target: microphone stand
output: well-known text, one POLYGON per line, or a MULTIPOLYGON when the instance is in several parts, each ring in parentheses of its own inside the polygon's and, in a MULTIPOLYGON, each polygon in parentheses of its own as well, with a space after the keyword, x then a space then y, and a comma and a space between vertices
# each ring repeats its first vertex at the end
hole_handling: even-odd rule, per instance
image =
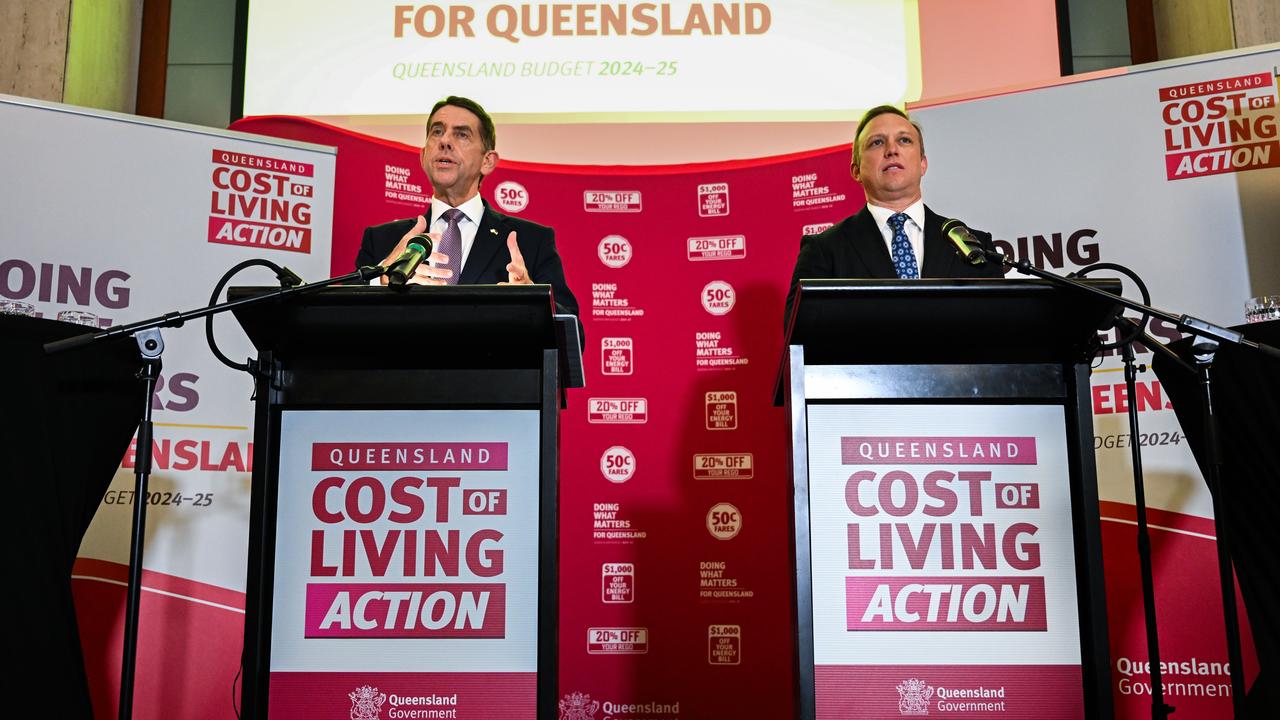
POLYGON ((1116 328, 1119 333, 1122 324, 1129 325, 1131 334, 1121 345, 1127 391, 1131 457, 1133 473, 1137 527, 1137 544, 1143 595, 1144 615, 1152 693, 1151 716, 1153 720, 1164 720, 1176 709, 1165 702, 1157 625, 1151 543, 1148 522, 1140 439, 1139 416, 1136 400, 1136 372, 1147 370, 1146 365, 1136 366, 1133 345, 1139 336, 1143 338, 1144 344, 1163 351, 1193 374, 1194 369, 1148 336, 1137 322, 1122 317, 1116 319, 1116 328))
POLYGON ((357 280, 365 283, 388 272, 385 266, 365 266, 350 274, 302 285, 301 280, 287 269, 262 261, 275 269, 282 286, 277 292, 211 305, 194 310, 168 313, 145 320, 100 331, 75 336, 44 344, 45 352, 51 354, 98 342, 111 341, 126 335, 133 337, 138 346, 142 367, 138 376, 142 383, 143 416, 138 428, 135 461, 135 483, 130 546, 129 575, 126 596, 118 719, 129 720, 132 714, 147 505, 149 501, 148 482, 151 469, 153 436, 152 397, 162 364, 164 344, 160 331, 161 327, 180 327, 187 321, 258 303, 276 301, 329 286, 357 280))
MULTIPOLYGON (((1137 544, 1148 655, 1148 665, 1151 682, 1151 720, 1165 720, 1176 709, 1165 702, 1156 610, 1152 554, 1147 512, 1136 387, 1137 372, 1148 369, 1145 365, 1137 366, 1133 345, 1140 339, 1154 352, 1163 354, 1192 375, 1196 371, 1169 349, 1158 343, 1143 331, 1147 316, 1138 322, 1118 315, 1111 323, 1117 331, 1118 339, 1103 348, 1120 348, 1125 368, 1128 419, 1137 529, 1137 544)), ((1149 291, 1138 275, 1124 266, 1112 263, 1095 263, 1067 276, 1080 277, 1097 270, 1113 270, 1126 275, 1135 283, 1145 303, 1150 303, 1149 291)))
MULTIPOLYGON (((1103 298, 1141 313, 1162 319, 1176 326, 1179 330, 1197 336, 1192 346, 1204 404, 1204 415, 1209 457, 1207 482, 1212 496, 1218 564, 1234 717, 1245 718, 1243 666, 1233 573, 1225 524, 1225 502, 1221 471, 1221 453, 1213 404, 1212 379, 1212 365, 1217 349, 1224 343, 1248 348, 1279 359, 1280 349, 1245 339, 1241 333, 1186 314, 1180 316, 1097 289, 1075 280, 1033 267, 1027 259, 1015 261, 999 252, 975 243, 969 247, 978 249, 985 258, 1027 274, 1103 298)), ((1134 386, 1127 367, 1126 376, 1132 414, 1134 401, 1134 386)), ((1158 701, 1162 708, 1153 707, 1153 718, 1164 708, 1162 698, 1158 701)), ((1154 628, 1154 612, 1151 613, 1149 628, 1154 628)), ((1135 488, 1140 487, 1141 482, 1135 478, 1135 488)), ((1131 414, 1131 430, 1136 427, 1131 414)), ((1153 673, 1158 671, 1158 665, 1153 665, 1153 673)), ((1140 449, 1135 449, 1135 456, 1140 455, 1140 449)), ((1145 507, 1140 517, 1145 520, 1145 507)), ((1144 580, 1144 591, 1148 591, 1144 580)))

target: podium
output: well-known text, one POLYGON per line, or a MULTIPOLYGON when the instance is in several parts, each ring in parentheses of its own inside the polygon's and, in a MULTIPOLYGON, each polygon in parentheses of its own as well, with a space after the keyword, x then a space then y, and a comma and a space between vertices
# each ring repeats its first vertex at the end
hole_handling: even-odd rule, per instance
MULTIPOLYGON (((63 353, 45 354, 43 344, 86 333, 85 326, 31 317, 0 315, 0 373, 6 413, 0 447, 6 459, 5 482, 14 510, 4 524, 5 561, 16 585, 8 601, 16 620, 6 632, 8 645, 23 655, 10 672, 13 687, 55 690, 38 694, 40 713, 53 717, 91 717, 93 712, 72 593, 71 574, 82 540, 126 452, 144 410, 137 375, 141 365, 133 340, 87 346, 63 353)), ((16 698, 18 708, 27 707, 24 698, 16 698)))
MULTIPOLYGON (((1011 717, 1112 717, 1089 375, 1092 342, 1120 308, 1104 300, 1035 280, 803 280, 788 326, 776 398, 788 407, 791 431, 797 718, 897 717, 901 715, 1001 713, 1011 717)), ((1117 281, 1086 281, 1116 294, 1117 281)))
MULTIPOLYGON (((242 704, 245 718, 375 717, 553 717, 557 695, 557 470, 558 406, 563 374, 549 285, 418 287, 399 293, 380 287, 339 287, 235 312, 258 352, 242 704)), ((231 288, 229 300, 276 292, 277 288, 231 288)))

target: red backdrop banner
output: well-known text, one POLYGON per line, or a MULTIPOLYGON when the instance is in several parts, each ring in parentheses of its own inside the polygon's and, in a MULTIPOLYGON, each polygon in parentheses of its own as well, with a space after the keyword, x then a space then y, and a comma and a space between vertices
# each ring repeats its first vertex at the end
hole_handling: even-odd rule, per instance
MULTIPOLYGON (((817 232, 861 208, 865 196, 849 174, 849 150, 838 146, 784 157, 665 167, 557 166, 504 161, 483 183, 482 196, 498 210, 552 226, 586 330, 586 389, 572 391, 561 421, 560 685, 562 710, 572 716, 630 718, 791 717, 793 692, 791 516, 786 419, 772 400, 782 348, 783 301, 801 234, 817 232)), ((350 272, 364 227, 425 212, 431 191, 414 149, 297 118, 259 117, 237 121, 235 130, 337 146, 332 272, 350 272)), ((1213 567, 1213 545, 1169 531, 1156 542, 1178 544, 1197 573, 1160 577, 1162 633, 1171 655, 1222 653, 1197 617, 1216 617, 1217 589, 1199 579, 1213 567)), ((1132 659, 1145 657, 1132 530, 1118 505, 1105 528, 1114 681, 1140 684, 1150 680, 1132 659)), ((1180 698, 1179 711, 1205 718, 1226 700, 1220 697, 1180 698)), ((1149 698, 1117 691, 1118 717, 1141 716, 1149 698)))

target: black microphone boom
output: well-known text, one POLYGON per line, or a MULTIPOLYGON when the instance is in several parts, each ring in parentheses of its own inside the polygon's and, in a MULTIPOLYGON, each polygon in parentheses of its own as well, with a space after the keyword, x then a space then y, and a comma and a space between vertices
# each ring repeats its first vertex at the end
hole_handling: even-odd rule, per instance
POLYGON ((942 224, 942 232, 953 245, 959 254, 969 263, 976 266, 986 264, 987 260, 981 242, 963 222, 957 219, 949 219, 942 224))
POLYGON ((406 284, 409 278, 413 276, 418 266, 431 254, 433 245, 431 238, 424 234, 414 236, 402 254, 388 268, 386 272, 389 285, 398 287, 406 284))

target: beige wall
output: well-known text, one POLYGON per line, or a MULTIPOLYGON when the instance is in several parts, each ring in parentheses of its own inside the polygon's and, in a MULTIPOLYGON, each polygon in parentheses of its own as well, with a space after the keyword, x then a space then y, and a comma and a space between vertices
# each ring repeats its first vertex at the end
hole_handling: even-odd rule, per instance
POLYGON ((1280 3, 1275 0, 1153 0, 1158 51, 1161 59, 1168 59, 1272 43, 1280 41, 1280 3))
POLYGON ((0 93, 122 112, 132 112, 134 105, 143 0, 4 0, 0 5, 0 93))
POLYGON ((1280 42, 1280 3, 1275 0, 1232 0, 1233 21, 1237 48, 1280 42))
POLYGON ((1235 47, 1231 15, 1231 0, 1153 0, 1157 46, 1160 59, 1169 59, 1227 50, 1235 47))
POLYGON ((71 0, 5 0, 0 6, 0 93, 61 102, 64 88, 65 67, 71 0))

